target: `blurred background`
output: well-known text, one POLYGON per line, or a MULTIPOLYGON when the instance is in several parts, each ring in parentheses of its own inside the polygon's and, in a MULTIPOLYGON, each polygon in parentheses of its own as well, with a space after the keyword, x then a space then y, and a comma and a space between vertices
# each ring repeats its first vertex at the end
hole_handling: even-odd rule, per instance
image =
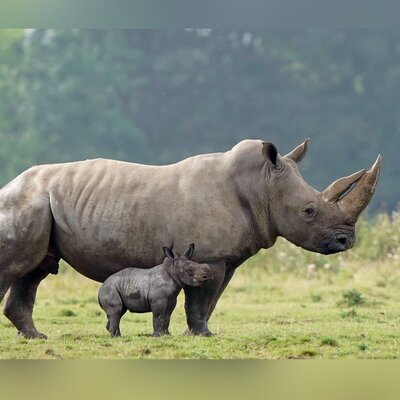
POLYGON ((400 129, 400 30, 311 30, 285 31, 191 29, 180 30, 0 30, 0 184, 4 184, 30 165, 103 157, 153 164, 171 163, 194 154, 227 150, 244 138, 255 138, 273 141, 283 155, 306 138, 312 138, 309 153, 301 165, 302 174, 311 185, 321 190, 338 177, 372 165, 378 153, 382 153, 384 163, 379 186, 369 212, 396 210, 400 199, 399 171, 400 129))

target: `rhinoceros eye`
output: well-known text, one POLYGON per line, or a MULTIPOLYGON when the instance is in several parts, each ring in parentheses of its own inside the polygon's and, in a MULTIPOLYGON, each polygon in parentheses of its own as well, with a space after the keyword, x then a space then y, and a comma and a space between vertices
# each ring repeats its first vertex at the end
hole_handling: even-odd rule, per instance
POLYGON ((311 206, 307 206, 304 210, 303 208, 303 213, 306 217, 311 218, 315 216, 316 214, 316 210, 315 208, 311 206))

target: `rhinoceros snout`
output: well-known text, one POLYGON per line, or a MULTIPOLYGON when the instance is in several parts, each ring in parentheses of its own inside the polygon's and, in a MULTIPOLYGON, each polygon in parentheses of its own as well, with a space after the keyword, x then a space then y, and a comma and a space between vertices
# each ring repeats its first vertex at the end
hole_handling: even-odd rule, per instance
POLYGON ((203 283, 214 279, 213 274, 211 269, 208 265, 204 265, 204 267, 201 272, 201 282, 203 282, 203 283))
POLYGON ((199 284, 202 285, 208 282, 208 281, 212 281, 214 279, 212 271, 208 264, 204 264, 199 270, 199 274, 198 281, 199 279, 199 284))
POLYGON ((349 249, 353 247, 354 241, 353 235, 349 235, 344 233, 339 233, 341 234, 336 234, 327 244, 327 254, 331 254, 344 251, 349 249))

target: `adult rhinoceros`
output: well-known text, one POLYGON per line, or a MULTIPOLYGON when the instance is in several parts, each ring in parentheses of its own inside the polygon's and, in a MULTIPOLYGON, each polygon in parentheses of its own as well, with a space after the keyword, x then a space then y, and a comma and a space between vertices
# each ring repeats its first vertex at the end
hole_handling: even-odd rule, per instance
POLYGON ((259 140, 244 140, 226 152, 191 157, 175 164, 163 166, 151 166, 101 159, 69 163, 37 166, 30 168, 0 190, 0 301, 10 287, 4 312, 23 336, 30 338, 45 337, 36 330, 31 317, 38 284, 50 273, 46 266, 49 247, 78 271, 91 279, 102 281, 116 271, 133 266, 147 268, 160 264, 163 258, 162 246, 173 246, 179 254, 188 243, 196 243, 195 261, 207 262, 213 270, 214 280, 203 288, 185 288, 185 306, 189 331, 195 334, 210 335, 207 324, 214 307, 237 267, 260 249, 272 247, 279 235, 306 249, 325 254, 343 251, 352 247, 354 240, 354 226, 358 216, 368 203, 375 189, 381 164, 380 155, 370 171, 363 170, 338 180, 321 193, 308 186, 300 175, 296 163, 302 160, 307 150, 307 141, 285 156, 280 156, 272 143, 259 140))

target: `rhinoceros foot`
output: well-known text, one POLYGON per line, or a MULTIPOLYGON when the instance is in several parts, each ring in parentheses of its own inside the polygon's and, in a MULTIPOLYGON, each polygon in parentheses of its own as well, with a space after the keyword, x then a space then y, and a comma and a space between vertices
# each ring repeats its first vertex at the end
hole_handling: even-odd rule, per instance
POLYGON ((48 339, 47 335, 44 334, 37 331, 30 330, 28 331, 18 331, 17 336, 22 338, 31 339, 48 339))
POLYGON ((192 328, 187 327, 185 331, 184 330, 184 335, 189 336, 204 336, 208 337, 213 336, 213 334, 208 328, 204 328, 200 329, 192 328))
POLYGON ((150 336, 157 337, 166 336, 170 336, 170 333, 167 331, 161 331, 159 332, 152 332, 154 333, 150 336))

